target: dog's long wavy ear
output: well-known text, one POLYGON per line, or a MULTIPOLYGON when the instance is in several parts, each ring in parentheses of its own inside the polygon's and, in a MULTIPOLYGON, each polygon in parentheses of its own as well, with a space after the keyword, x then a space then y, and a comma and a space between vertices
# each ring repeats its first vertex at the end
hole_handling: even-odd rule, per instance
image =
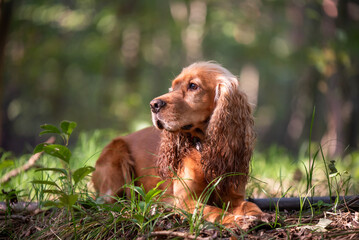
POLYGON ((207 179, 211 180, 226 173, 238 173, 242 174, 223 178, 219 185, 220 189, 227 191, 232 187, 238 188, 245 185, 248 179, 249 165, 254 146, 255 136, 253 127, 254 123, 251 106, 248 102, 247 97, 239 88, 237 79, 233 76, 232 79, 220 82, 216 89, 216 106, 210 120, 207 130, 202 159, 204 165, 204 169, 207 179))
POLYGON ((187 137, 182 133, 174 133, 163 130, 161 134, 161 141, 159 149, 159 153, 156 165, 158 169, 157 170, 160 177, 165 178, 173 177, 173 171, 177 172, 181 165, 180 160, 187 154, 190 147, 190 143, 187 137))

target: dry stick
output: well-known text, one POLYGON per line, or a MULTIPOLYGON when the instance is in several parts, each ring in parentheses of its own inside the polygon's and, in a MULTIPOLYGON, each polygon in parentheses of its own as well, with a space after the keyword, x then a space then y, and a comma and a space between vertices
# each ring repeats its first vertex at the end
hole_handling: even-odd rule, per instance
MULTIPOLYGON (((348 211, 349 213, 350 211, 348 207, 348 205, 345 198, 343 198, 344 203, 343 203, 348 211)), ((358 197, 359 196, 355 197, 358 198, 358 197)), ((356 201, 357 200, 353 201, 356 202, 356 201)), ((355 198, 354 197, 354 199, 355 199, 355 198)), ((353 200, 353 199, 352 198, 352 200, 353 200)))
MULTIPOLYGON (((22 172, 25 172, 34 167, 37 160, 39 159, 43 152, 39 152, 31 156, 31 158, 23 165, 17 168, 12 170, 3 176, 0 180, 0 185, 9 181, 14 177, 18 175, 22 172)), ((50 137, 45 143, 51 144, 55 142, 55 137, 50 137)))
POLYGON ((16 220, 29 221, 29 217, 20 215, 10 215, 8 216, 0 216, 0 220, 5 220, 12 219, 16 220))
MULTIPOLYGON (((12 204, 10 205, 12 213, 24 213, 22 212, 28 213, 32 213, 30 214, 37 212, 39 209, 39 204, 35 202, 34 203, 30 202, 17 202, 19 203, 12 204)), ((8 206, 6 202, 0 202, 0 215, 6 213, 8 206)))

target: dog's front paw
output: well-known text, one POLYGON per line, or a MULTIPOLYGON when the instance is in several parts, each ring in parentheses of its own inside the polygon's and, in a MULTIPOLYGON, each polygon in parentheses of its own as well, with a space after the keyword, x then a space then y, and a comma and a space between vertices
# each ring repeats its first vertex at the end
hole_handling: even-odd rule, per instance
POLYGON ((254 216, 242 215, 236 215, 234 219, 234 224, 235 226, 240 228, 245 231, 249 231, 250 230, 258 227, 260 228, 265 227, 269 227, 271 228, 278 224, 278 220, 276 218, 275 214, 263 213, 254 216))
POLYGON ((276 221, 276 217, 275 214, 264 213, 260 214, 258 217, 257 215, 258 220, 265 223, 269 223, 274 222, 276 221))
POLYGON ((245 231, 247 231, 256 226, 260 221, 258 217, 257 216, 241 215, 235 215, 233 226, 234 227, 238 228, 238 227, 245 231))

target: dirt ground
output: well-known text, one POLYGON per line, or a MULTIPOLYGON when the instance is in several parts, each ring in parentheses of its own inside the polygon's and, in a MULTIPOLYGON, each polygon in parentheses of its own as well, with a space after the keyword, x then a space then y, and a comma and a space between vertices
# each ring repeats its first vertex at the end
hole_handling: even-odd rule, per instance
MULTIPOLYGON (((310 211, 302 212, 302 217, 298 211, 288 212, 280 212, 278 218, 273 212, 269 213, 273 219, 277 219, 277 224, 264 224, 258 223, 250 226, 250 230, 246 232, 238 228, 234 228, 227 230, 212 229, 206 228, 200 231, 198 236, 189 233, 189 229, 186 225, 184 220, 182 227, 173 228, 175 220, 178 223, 179 216, 174 215, 170 218, 165 218, 158 221, 153 232, 149 232, 141 234, 135 231, 119 234, 120 230, 110 229, 106 235, 99 236, 98 239, 194 239, 204 240, 215 239, 359 239, 359 212, 348 208, 343 208, 336 211, 327 211, 317 212, 313 217, 310 211)), ((65 215, 64 211, 58 210, 47 210, 53 213, 42 212, 7 214, 9 215, 0 214, 0 240, 5 239, 73 239, 73 235, 66 231, 66 224, 68 225, 68 229, 72 229, 70 221, 64 221, 65 215)), ((81 229, 81 224, 78 230, 79 239, 83 239, 89 230, 81 229)), ((94 222, 98 220, 104 222, 106 218, 99 213, 92 216, 94 222)))

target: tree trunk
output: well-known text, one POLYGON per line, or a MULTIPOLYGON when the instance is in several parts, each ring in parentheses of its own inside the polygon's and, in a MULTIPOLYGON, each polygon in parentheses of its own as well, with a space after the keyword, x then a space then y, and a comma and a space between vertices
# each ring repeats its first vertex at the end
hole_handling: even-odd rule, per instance
POLYGON ((5 48, 10 25, 13 7, 13 1, 11 0, 0 0, 0 147, 2 147, 4 143, 4 132, 3 134, 4 129, 3 127, 5 123, 5 118, 6 110, 4 106, 3 107, 4 91, 4 81, 3 77, 4 60, 5 48))

